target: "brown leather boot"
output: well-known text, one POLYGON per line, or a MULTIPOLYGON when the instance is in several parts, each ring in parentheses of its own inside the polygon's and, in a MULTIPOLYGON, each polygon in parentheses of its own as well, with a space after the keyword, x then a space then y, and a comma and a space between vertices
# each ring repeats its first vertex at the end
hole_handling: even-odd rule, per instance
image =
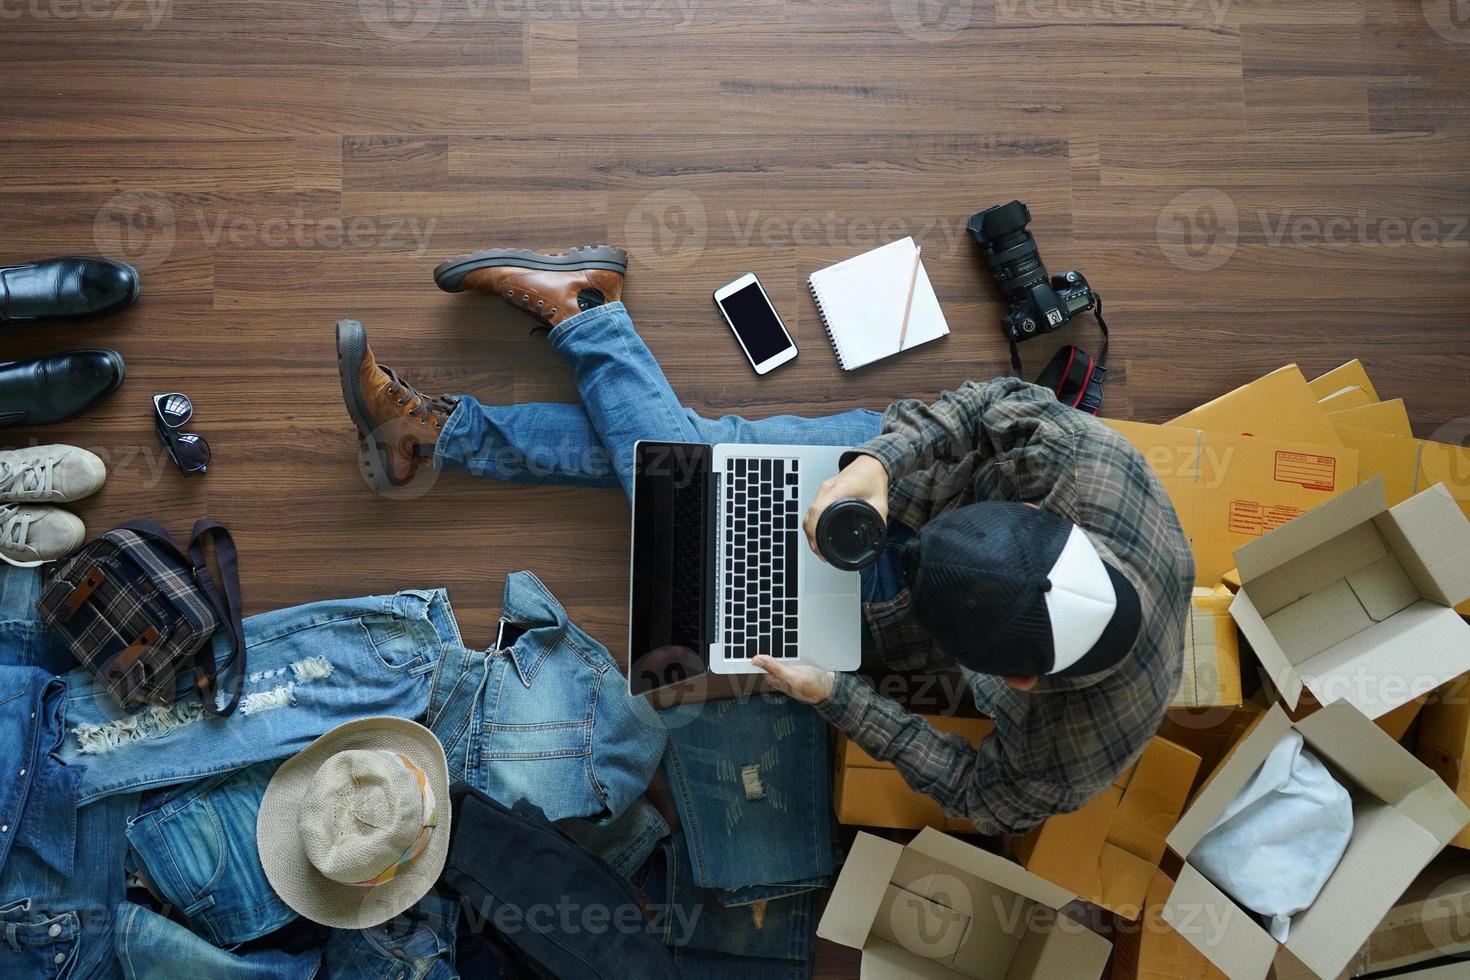
POLYGON ((603 245, 572 248, 566 253, 541 253, 523 249, 500 248, 462 255, 441 264, 435 270, 435 283, 446 292, 459 292, 465 289, 498 296, 538 317, 553 327, 576 313, 619 300, 627 265, 626 250, 603 245))
POLYGON ((430 400, 386 366, 378 365, 369 347, 363 326, 355 320, 338 321, 336 334, 339 372, 345 403, 359 435, 360 456, 364 477, 374 491, 391 496, 416 496, 433 483, 432 459, 436 442, 457 400, 446 395, 430 400))

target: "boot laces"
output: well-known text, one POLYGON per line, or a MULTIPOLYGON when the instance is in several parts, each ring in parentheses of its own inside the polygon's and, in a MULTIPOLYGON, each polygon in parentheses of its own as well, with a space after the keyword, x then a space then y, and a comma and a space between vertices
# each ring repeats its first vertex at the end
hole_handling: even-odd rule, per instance
POLYGON ((403 379, 391 368, 379 364, 379 368, 390 379, 389 394, 399 394, 398 404, 407 406, 409 415, 425 423, 432 421, 436 428, 442 426, 444 417, 448 416, 455 406, 455 400, 445 394, 432 399, 420 392, 412 385, 403 379))

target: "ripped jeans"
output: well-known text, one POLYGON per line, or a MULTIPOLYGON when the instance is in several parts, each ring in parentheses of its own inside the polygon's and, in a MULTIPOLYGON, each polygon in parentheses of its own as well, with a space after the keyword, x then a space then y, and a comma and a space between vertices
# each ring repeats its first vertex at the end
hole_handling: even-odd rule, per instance
MULTIPOLYGON (((238 712, 225 720, 205 717, 192 691, 168 707, 149 707, 130 715, 117 706, 105 688, 84 670, 71 671, 62 757, 69 764, 85 766, 78 795, 79 807, 113 794, 189 782, 263 761, 292 755, 338 724, 379 714, 418 719, 427 711, 432 675, 446 645, 460 646, 460 638, 445 592, 410 590, 387 596, 319 602, 252 616, 244 621, 249 668, 238 712)), ((216 636, 216 653, 227 641, 216 636)))

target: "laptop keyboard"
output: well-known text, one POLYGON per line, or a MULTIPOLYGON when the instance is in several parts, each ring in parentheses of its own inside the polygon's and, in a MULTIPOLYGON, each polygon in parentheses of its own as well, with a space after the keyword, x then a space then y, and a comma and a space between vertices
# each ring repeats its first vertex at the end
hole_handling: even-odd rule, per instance
POLYGON ((797 657, 798 572, 800 556, 799 459, 727 459, 723 482, 724 558, 723 639, 726 658, 749 659, 763 653, 779 659, 797 657))

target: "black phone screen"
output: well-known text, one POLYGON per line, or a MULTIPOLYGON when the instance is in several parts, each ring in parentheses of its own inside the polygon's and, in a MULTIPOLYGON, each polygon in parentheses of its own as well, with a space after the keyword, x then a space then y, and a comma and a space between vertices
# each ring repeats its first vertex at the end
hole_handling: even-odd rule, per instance
POLYGON ((719 301, 726 315, 754 363, 758 365, 793 346, 777 314, 758 284, 753 283, 719 301))

